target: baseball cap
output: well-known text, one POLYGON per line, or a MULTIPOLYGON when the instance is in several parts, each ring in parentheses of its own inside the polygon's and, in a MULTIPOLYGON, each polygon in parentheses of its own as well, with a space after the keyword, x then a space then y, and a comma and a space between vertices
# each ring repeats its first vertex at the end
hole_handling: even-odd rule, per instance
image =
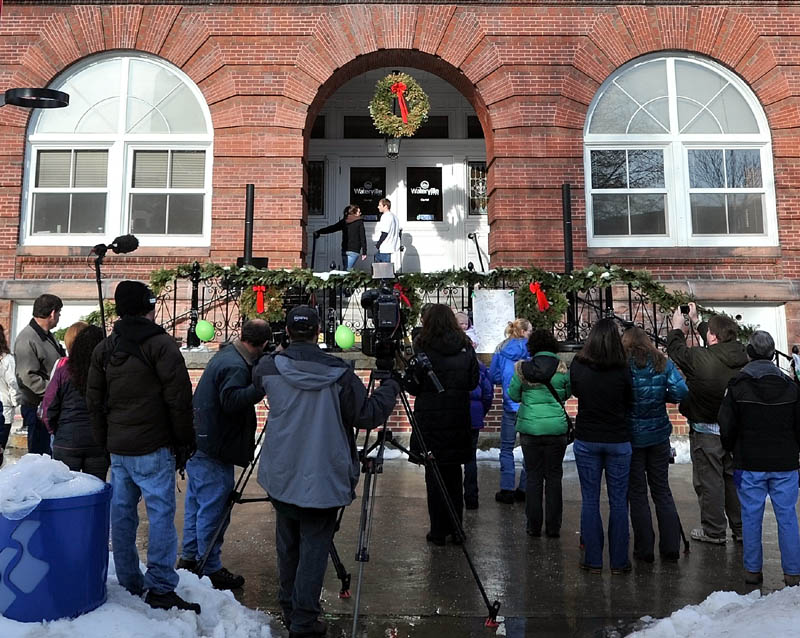
POLYGON ((293 308, 287 313, 286 324, 288 329, 305 327, 310 328, 314 328, 318 327, 320 322, 318 313, 314 308, 307 305, 301 305, 293 308))

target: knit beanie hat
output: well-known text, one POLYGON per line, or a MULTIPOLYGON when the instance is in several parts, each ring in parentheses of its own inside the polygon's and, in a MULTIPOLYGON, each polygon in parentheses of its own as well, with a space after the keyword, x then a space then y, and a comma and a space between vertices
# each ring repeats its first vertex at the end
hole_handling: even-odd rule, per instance
POLYGON ((156 298, 153 292, 142 282, 130 280, 126 280, 119 283, 115 291, 115 297, 116 311, 119 317, 130 316, 140 316, 146 314, 155 308, 156 298))

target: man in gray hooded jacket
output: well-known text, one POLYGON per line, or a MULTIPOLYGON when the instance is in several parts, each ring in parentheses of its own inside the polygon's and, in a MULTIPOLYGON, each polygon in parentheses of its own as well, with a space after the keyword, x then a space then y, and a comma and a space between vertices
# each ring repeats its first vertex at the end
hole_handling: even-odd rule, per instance
POLYGON ((301 638, 326 635, 327 627, 318 617, 321 611, 319 601, 338 509, 351 504, 361 470, 355 444, 355 429, 376 427, 384 422, 392 412, 400 385, 389 378, 368 398, 365 386, 347 362, 319 350, 319 315, 310 306, 298 306, 288 312, 286 324, 291 344, 282 352, 263 358, 254 370, 254 383, 265 390, 270 408, 258 472, 258 482, 268 493, 276 511, 276 546, 279 575, 279 601, 290 638, 301 638))

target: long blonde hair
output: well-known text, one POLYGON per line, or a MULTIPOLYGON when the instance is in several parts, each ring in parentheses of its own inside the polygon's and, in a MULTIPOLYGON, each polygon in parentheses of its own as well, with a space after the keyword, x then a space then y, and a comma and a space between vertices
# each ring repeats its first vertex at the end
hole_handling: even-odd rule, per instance
POLYGON ((532 325, 529 320, 522 318, 517 318, 512 322, 508 322, 504 332, 507 339, 527 338, 528 333, 532 330, 532 325))
POLYGON ((84 321, 77 321, 68 327, 64 336, 64 341, 68 354, 71 350, 74 342, 77 335, 90 325, 84 321))

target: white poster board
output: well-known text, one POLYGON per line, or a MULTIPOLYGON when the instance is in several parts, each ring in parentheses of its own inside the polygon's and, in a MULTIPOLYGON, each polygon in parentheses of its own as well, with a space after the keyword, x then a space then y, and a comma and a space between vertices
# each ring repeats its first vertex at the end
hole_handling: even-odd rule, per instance
POLYGON ((482 353, 494 353, 496 346, 506 338, 504 332, 508 322, 515 320, 515 302, 514 290, 502 290, 478 289, 473 292, 473 322, 478 344, 475 352, 482 353))

